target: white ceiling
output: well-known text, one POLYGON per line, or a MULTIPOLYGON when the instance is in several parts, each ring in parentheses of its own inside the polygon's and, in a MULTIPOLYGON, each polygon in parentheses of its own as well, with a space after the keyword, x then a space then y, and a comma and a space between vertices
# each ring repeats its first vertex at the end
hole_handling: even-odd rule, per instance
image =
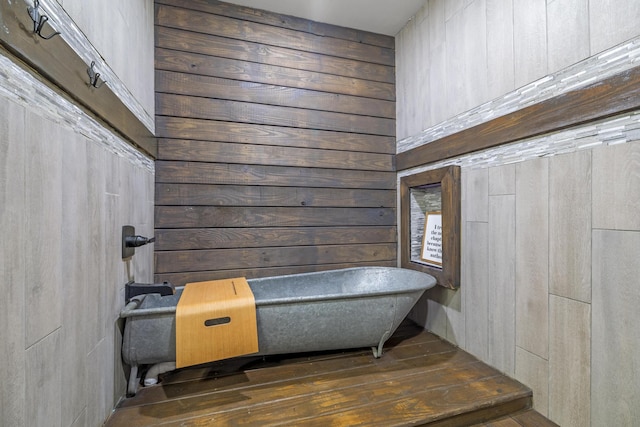
POLYGON ((395 36, 416 12, 422 7, 426 0, 224 0, 230 3, 308 19, 315 21, 387 35, 395 36))

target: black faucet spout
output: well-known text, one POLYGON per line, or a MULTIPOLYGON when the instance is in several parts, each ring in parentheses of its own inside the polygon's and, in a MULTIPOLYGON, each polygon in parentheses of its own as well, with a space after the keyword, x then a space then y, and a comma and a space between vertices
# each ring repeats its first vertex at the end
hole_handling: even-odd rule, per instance
POLYGON ((127 236, 125 239, 125 245, 128 247, 139 247, 155 241, 155 237, 151 238, 144 237, 139 235, 135 235, 133 236, 127 236))
POLYGON ((150 238, 135 234, 135 228, 129 225, 125 225, 122 229, 122 259, 125 260, 131 258, 135 253, 135 248, 146 245, 146 244, 155 242, 155 237, 150 238))

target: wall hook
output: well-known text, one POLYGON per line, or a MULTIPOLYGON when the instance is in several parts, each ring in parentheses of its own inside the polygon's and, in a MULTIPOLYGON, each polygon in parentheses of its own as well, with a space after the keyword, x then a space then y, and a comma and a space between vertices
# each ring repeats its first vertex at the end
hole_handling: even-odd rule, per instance
POLYGON ((96 72, 95 67, 95 61, 92 61, 90 66, 91 67, 87 68, 87 73, 89 77, 89 85, 94 87, 95 88, 99 88, 107 82, 103 80, 100 84, 98 84, 100 76, 100 73, 96 72))
POLYGON ((27 9, 30 16, 33 22, 33 32, 42 38, 46 40, 50 39, 55 36, 61 34, 60 32, 55 32, 48 36, 44 36, 42 33, 43 28, 49 19, 49 17, 45 15, 40 15, 40 7, 39 0, 34 0, 34 6, 32 7, 29 6, 27 9))

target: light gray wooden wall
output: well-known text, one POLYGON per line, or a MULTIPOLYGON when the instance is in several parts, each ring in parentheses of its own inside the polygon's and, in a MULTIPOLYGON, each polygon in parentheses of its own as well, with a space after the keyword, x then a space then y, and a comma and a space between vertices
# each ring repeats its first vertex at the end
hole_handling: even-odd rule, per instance
MULTIPOLYGON (((118 314, 124 303, 123 288, 128 279, 126 265, 121 259, 121 225, 134 224, 140 233, 153 234, 153 172, 141 169, 104 148, 99 141, 92 140, 2 97, 0 109, 0 230, 3 237, 0 246, 0 283, 3 296, 0 300, 0 352, 3 356, 0 372, 4 379, 0 388, 0 425, 59 426, 100 426, 125 390, 124 373, 120 364, 118 314)), ((152 281, 152 248, 141 248, 132 261, 131 272, 138 281, 152 281)))
POLYGON ((153 70, 154 66, 154 34, 152 30, 154 18, 154 0, 111 0, 107 1, 67 0, 40 0, 43 5, 52 1, 57 1, 104 59, 150 117, 154 116, 155 107, 153 70))
POLYGON ((437 334, 457 344, 486 362, 533 388, 535 408, 563 426, 636 425, 640 419, 640 412, 634 403, 640 396, 640 389, 635 378, 640 322, 636 307, 640 300, 637 286, 639 270, 635 259, 640 249, 640 224, 638 217, 640 186, 640 140, 626 143, 525 161, 520 163, 476 169, 462 168, 463 194, 462 283, 459 291, 432 289, 411 316, 437 334))
POLYGON ((536 0, 526 1, 504 0, 429 0, 396 37, 397 115, 397 139, 401 140, 488 101, 504 95, 526 84, 567 67, 638 35, 638 23, 640 19, 640 6, 636 0, 615 0, 599 1, 577 0, 536 0))
MULTIPOLYGON (((637 214, 640 201, 640 137, 632 124, 618 146, 595 142, 596 148, 506 164, 486 162, 478 167, 466 159, 462 172, 462 282, 460 290, 432 289, 412 314, 428 328, 533 388, 535 408, 562 426, 637 425, 640 421, 640 412, 634 404, 640 397, 640 388, 635 378, 640 319, 635 308, 640 301, 636 285, 639 272, 633 257, 640 252, 640 225, 637 214)), ((466 111, 497 97, 507 97, 516 89, 640 35, 640 3, 634 0, 590 1, 533 1, 491 0, 449 1, 431 0, 396 38, 397 102, 397 139, 413 136, 452 117, 463 118, 466 111)))
MULTIPOLYGON (((101 426, 126 390, 124 371, 121 365, 119 312, 124 304, 124 286, 130 276, 139 281, 153 281, 152 246, 139 248, 129 267, 121 259, 121 226, 127 224, 134 225, 140 234, 151 235, 153 231, 154 169, 152 161, 132 152, 131 147, 105 128, 86 126, 92 120, 69 103, 53 95, 43 100, 49 90, 34 79, 21 82, 9 58, 1 57, 3 73, 0 77, 0 281, 0 352, 2 359, 0 366, 0 426, 101 426)), ((61 1, 108 57, 140 104, 146 103, 153 115, 153 1, 118 2, 118 8, 113 8, 113 2, 61 1), (123 17, 133 20, 128 28, 122 28, 123 17)))

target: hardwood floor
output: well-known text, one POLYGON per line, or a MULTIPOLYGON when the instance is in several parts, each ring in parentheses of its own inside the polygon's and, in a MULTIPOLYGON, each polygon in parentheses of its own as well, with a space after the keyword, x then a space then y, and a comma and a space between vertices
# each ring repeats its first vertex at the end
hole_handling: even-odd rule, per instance
POLYGON ((290 355, 233 359, 169 373, 164 376, 160 385, 140 389, 136 395, 121 402, 106 424, 107 427, 125 426, 129 427, 161 425, 166 426, 345 426, 472 425, 498 419, 530 408, 532 393, 528 388, 480 362, 476 358, 412 324, 405 322, 387 343, 382 358, 374 359, 369 349, 290 355))

